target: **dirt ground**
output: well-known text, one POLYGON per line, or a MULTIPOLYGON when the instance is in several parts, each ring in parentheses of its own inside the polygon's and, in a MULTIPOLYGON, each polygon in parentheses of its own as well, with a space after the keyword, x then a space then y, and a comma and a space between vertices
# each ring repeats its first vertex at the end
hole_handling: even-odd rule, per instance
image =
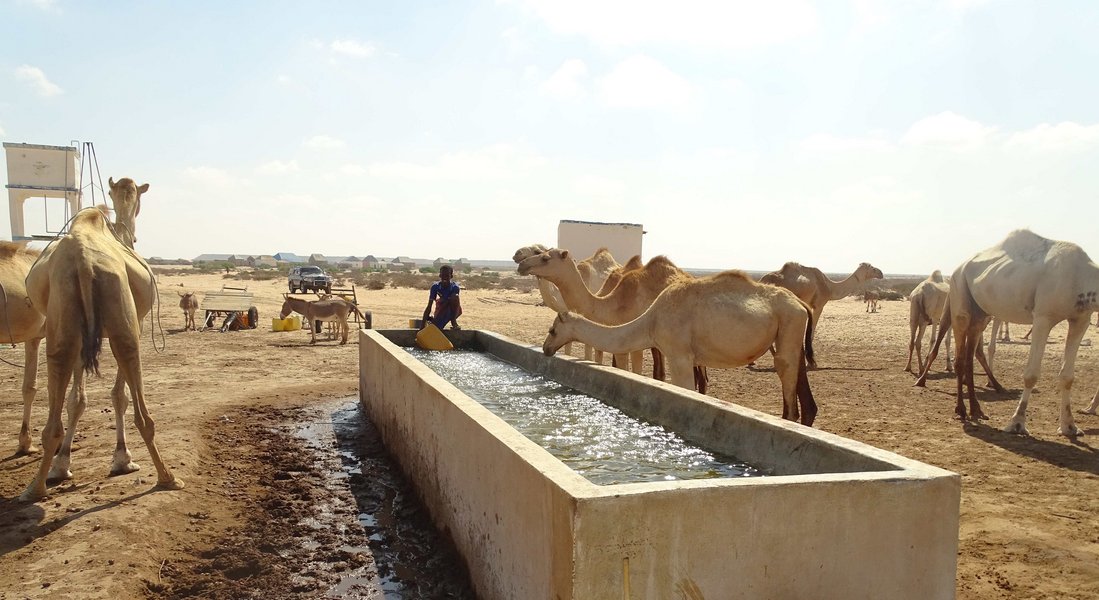
MULTIPOLYGON (((307 331, 271 332, 270 321, 281 303, 284 281, 246 282, 260 312, 260 328, 234 332, 183 332, 175 291, 219 289, 227 281, 218 275, 161 275, 160 329, 142 344, 144 381, 160 450, 186 489, 158 491, 147 450, 127 417, 128 442, 141 471, 113 478, 107 475, 115 438, 109 395, 115 363, 105 350, 102 378, 88 380, 89 407, 80 424, 73 464, 74 479, 52 488, 47 499, 28 505, 15 500, 30 481, 40 456, 13 457, 21 414, 20 370, 0 364, 0 460, 0 598, 253 597, 383 597, 378 582, 396 576, 416 580, 415 565, 405 565, 404 573, 386 574, 370 541, 380 533, 364 526, 363 501, 352 497, 352 483, 371 489, 373 474, 367 467, 344 479, 330 477, 340 467, 341 433, 321 427, 302 437, 301 423, 338 423, 357 391, 355 338, 346 347, 322 338, 312 347, 307 331), (362 575, 348 584, 347 571, 362 575)), ((884 302, 879 313, 866 313, 862 301, 847 299, 828 304, 816 340, 819 369, 809 375, 821 411, 814 426, 962 474, 957 596, 964 599, 1013 598, 1099 599, 1099 417, 1076 413, 1078 424, 1088 435, 1075 442, 1059 436, 1053 378, 1059 368, 1065 327, 1056 328, 1043 365, 1043 377, 1029 410, 1030 438, 1000 432, 1018 400, 1026 343, 1001 344, 995 361, 1007 392, 978 391, 990 422, 965 426, 953 416, 954 379, 938 370, 923 389, 912 387, 913 376, 903 371, 907 349, 907 302, 884 302)), ((541 343, 553 315, 532 292, 463 291, 463 327, 492 330, 528 343, 541 343)), ((772 370, 712 370, 710 395, 774 414, 780 412, 779 384, 772 370)), ((427 292, 409 289, 359 290, 360 305, 372 311, 375 328, 403 327, 423 311, 427 292)), ((1099 385, 1099 330, 1091 328, 1079 356, 1073 410, 1081 410, 1099 385)), ((458 572, 454 579, 404 597, 468 597, 458 572)), ((46 417, 44 365, 32 420, 37 440, 46 417)), ((3 347, 0 358, 22 364, 22 348, 3 347)), ((423 570, 451 570, 453 562, 430 557, 423 570)), ((423 519, 411 505, 399 511, 402 518, 423 519)), ((354 443, 374 443, 368 427, 354 443)))

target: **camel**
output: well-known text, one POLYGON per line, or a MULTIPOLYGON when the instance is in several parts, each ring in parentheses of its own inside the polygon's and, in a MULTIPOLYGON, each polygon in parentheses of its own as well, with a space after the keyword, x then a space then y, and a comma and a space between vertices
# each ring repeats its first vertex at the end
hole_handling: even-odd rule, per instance
MULTIPOLYGON (((585 286, 592 291, 600 290, 608 276, 620 267, 606 247, 601 247, 595 251, 591 257, 577 262, 577 269, 581 273, 585 286)), ((568 306, 554 284, 542 278, 536 278, 544 305, 559 313, 568 311, 568 306)), ((513 262, 519 263, 529 257, 548 250, 543 244, 533 244, 519 249, 513 254, 513 262)), ((602 364, 603 360, 603 352, 585 344, 584 353, 585 359, 602 364)), ((571 354, 571 346, 565 350, 571 354)))
MULTIPOLYGON (((912 372, 912 358, 914 350, 917 358, 917 375, 925 370, 922 354, 923 335, 927 325, 931 326, 930 342, 934 342, 942 313, 947 301, 949 286, 943 279, 941 271, 935 270, 928 278, 918 284, 909 295, 910 309, 909 323, 910 327, 910 337, 907 363, 905 368, 905 372, 912 372)), ((948 340, 948 350, 946 360, 948 372, 952 370, 948 340)))
MULTIPOLYGON (((882 271, 868 263, 861 263, 851 275, 842 281, 834 281, 825 276, 823 272, 816 268, 803 266, 795 262, 788 262, 779 270, 762 276, 759 282, 780 286, 790 290, 813 309, 813 329, 819 328, 819 319, 827 302, 843 298, 856 292, 870 279, 883 279, 882 271)), ((809 366, 816 367, 815 363, 811 361, 809 366)))
POLYGON ((752 362, 773 346, 775 350, 775 369, 781 382, 783 399, 783 419, 799 420, 799 402, 801 423, 811 427, 817 412, 807 377, 806 359, 812 355, 812 309, 787 289, 756 283, 741 271, 726 271, 709 277, 682 279, 669 285, 640 316, 623 324, 604 325, 571 312, 557 316, 543 344, 543 352, 550 357, 565 343, 573 340, 586 341, 613 352, 624 352, 656 346, 668 359, 671 383, 692 390, 692 374, 696 365, 711 367, 738 367, 752 362))
POLYGON ((864 293, 864 300, 866 304, 866 312, 871 313, 878 313, 881 296, 879 292, 872 290, 866 290, 864 293))
POLYGON ((365 318, 356 306, 350 302, 341 298, 334 297, 322 300, 309 301, 284 294, 285 299, 280 312, 280 318, 285 319, 292 311, 303 315, 303 320, 308 323, 311 336, 311 344, 316 344, 316 329, 314 325, 315 321, 334 322, 339 326, 340 338, 340 346, 347 343, 349 329, 347 323, 348 316, 353 313, 361 319, 365 318))
POLYGON ((180 297, 179 307, 183 310, 185 318, 185 324, 184 331, 191 330, 198 330, 195 321, 195 314, 199 307, 199 302, 195 292, 176 292, 180 297))
POLYGON ((23 417, 18 439, 17 455, 26 455, 36 451, 31 439, 29 422, 32 404, 37 392, 38 352, 41 341, 45 334, 45 317, 33 308, 27 293, 25 278, 40 253, 13 242, 0 241, 0 329, 0 343, 24 343, 24 362, 22 388, 23 417))
POLYGON ((71 221, 69 233, 48 248, 27 275, 27 290, 36 308, 46 314, 46 331, 49 414, 42 436, 42 459, 37 475, 20 498, 29 501, 45 496, 47 479, 70 478, 71 440, 85 407, 84 373, 98 373, 102 339, 107 337, 119 368, 112 394, 115 412, 117 444, 111 470, 112 475, 137 471, 126 446, 123 419, 127 404, 124 387, 128 387, 134 406, 134 422, 146 445, 157 472, 157 486, 168 489, 183 489, 184 482, 174 476, 162 459, 155 443, 155 425, 147 409, 142 379, 139 346, 142 319, 149 313, 156 294, 154 277, 146 262, 126 244, 135 240, 134 220, 138 197, 147 189, 126 178, 110 183, 117 214, 124 225, 116 237, 104 213, 94 209, 81 210, 71 221), (71 379, 77 393, 68 397, 68 432, 61 422, 62 403, 71 379))
MULTIPOLYGON (((630 271, 620 270, 620 280, 613 290, 603 296, 596 296, 583 284, 578 269, 572 267, 568 250, 553 249, 521 261, 518 269, 520 274, 532 274, 552 281, 562 293, 570 310, 598 322, 612 325, 628 322, 645 311, 662 291, 670 285, 681 281, 694 279, 691 275, 680 269, 664 256, 656 256, 639 269, 630 271)), ((654 378, 664 380, 663 358, 654 353, 654 378)), ((705 393, 707 381, 705 371, 699 368, 695 373, 696 385, 701 393, 705 393)), ((632 352, 630 369, 636 373, 641 374, 641 350, 632 352)), ((616 362, 617 366, 624 367, 624 362, 616 362)))
MULTIPOLYGON (((1016 323, 1032 324, 1032 339, 1023 376, 1023 392, 1014 414, 1003 430, 1007 432, 1029 435, 1026 425, 1026 408, 1039 378, 1041 363, 1050 330, 1063 320, 1068 322, 1064 355, 1057 386, 1060 391, 1059 434, 1072 438, 1084 434, 1076 425, 1070 407, 1070 397, 1076 357, 1081 340, 1090 322, 1091 315, 1099 306, 1099 268, 1077 244, 1047 239, 1025 229, 1012 232, 1000 243, 977 254, 960 265, 954 273, 948 303, 943 318, 950 317, 955 336, 957 388, 956 414, 964 421, 967 417, 963 388, 968 392, 969 414, 973 420, 988 419, 975 396, 973 382, 973 359, 975 351, 980 359, 980 336, 993 317, 1016 323)), ((943 335, 941 331, 932 352, 933 358, 943 335)), ((1094 412, 1097 404, 1094 400, 1085 412, 1094 412)))
MULTIPOLYGON (((0 282, 7 294, 3 300, 5 316, 5 330, 10 325, 9 337, 13 343, 20 341, 15 339, 21 330, 24 336, 38 328, 38 337, 25 337, 23 391, 24 411, 19 437, 18 455, 30 454, 37 450, 31 442, 29 422, 32 404, 37 392, 38 348, 46 333, 44 311, 35 306, 33 311, 25 310, 33 305, 27 291, 27 277, 32 265, 38 262, 47 263, 37 251, 27 249, 17 252, 15 243, 7 248, 12 253, 0 252, 0 282)), ((114 200, 116 217, 112 227, 123 243, 132 249, 136 236, 136 217, 140 210, 140 197, 148 188, 148 183, 138 187, 130 178, 124 178, 116 184, 110 177, 110 197, 114 200)), ((61 479, 71 477, 67 469, 69 458, 68 454, 75 431, 70 426, 70 436, 62 446, 61 460, 57 461, 50 479, 61 479)), ((119 451, 116 451, 116 463, 112 470, 121 469, 121 465, 132 465, 125 449, 125 437, 121 413, 116 411, 116 429, 119 433, 119 451)), ((106 216, 109 210, 104 204, 95 207, 106 216)), ((116 380, 116 392, 121 393, 121 384, 116 380)), ((74 397, 78 392, 75 386, 71 393, 74 397)), ((68 402, 75 402, 71 396, 68 402)))

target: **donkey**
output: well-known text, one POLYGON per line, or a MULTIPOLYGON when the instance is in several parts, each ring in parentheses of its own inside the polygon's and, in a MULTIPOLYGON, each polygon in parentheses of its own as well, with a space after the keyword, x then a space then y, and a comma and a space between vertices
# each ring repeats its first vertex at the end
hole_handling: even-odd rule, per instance
POLYGON ((357 306, 341 298, 335 297, 323 300, 309 301, 284 294, 285 299, 280 312, 280 318, 286 318, 292 311, 301 314, 309 325, 311 336, 311 344, 316 344, 316 330, 313 325, 315 321, 335 322, 339 327, 342 345, 347 343, 348 335, 347 317, 353 312, 360 318, 364 318, 357 306))
POLYGON ((191 330, 197 330, 195 319, 195 314, 200 305, 195 292, 188 292, 184 293, 176 291, 180 298, 179 306, 183 310, 185 317, 185 324, 184 331, 191 330))

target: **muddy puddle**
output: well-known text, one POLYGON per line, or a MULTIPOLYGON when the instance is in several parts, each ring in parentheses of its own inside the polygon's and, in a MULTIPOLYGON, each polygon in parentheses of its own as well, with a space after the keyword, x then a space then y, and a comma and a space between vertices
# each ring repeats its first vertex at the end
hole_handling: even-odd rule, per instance
POLYGON ((241 491, 229 494, 246 504, 247 524, 227 532, 213 547, 192 548, 183 559, 167 562, 156 582, 145 582, 148 598, 324 598, 386 600, 475 599, 465 567, 450 541, 437 532, 413 489, 386 451, 374 426, 361 414, 357 398, 344 398, 292 409, 244 408, 216 420, 221 430, 213 435, 225 455, 231 455, 241 439, 257 439, 259 466, 249 472, 247 480, 232 479, 225 484, 241 491))
MULTIPOLYGON (((332 403, 313 420, 302 425, 296 434, 315 454, 325 474, 325 487, 331 489, 332 506, 323 507, 310 519, 320 530, 358 525, 365 538, 341 545, 340 550, 352 556, 361 554, 373 558, 368 563, 339 572, 339 581, 325 591, 328 598, 432 599, 439 598, 475 598, 460 559, 450 542, 440 536, 398 466, 387 453, 373 424, 363 415, 357 398, 347 398, 332 403), (348 492, 354 498, 354 515, 349 515, 342 503, 348 492)), ((317 544, 315 540, 303 539, 303 545, 317 544)))

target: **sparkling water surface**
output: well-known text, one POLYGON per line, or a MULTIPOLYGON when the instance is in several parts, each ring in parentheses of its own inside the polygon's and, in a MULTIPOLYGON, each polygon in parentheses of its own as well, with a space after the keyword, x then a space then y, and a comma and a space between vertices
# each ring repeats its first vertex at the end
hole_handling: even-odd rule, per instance
POLYGON ((683 440, 679 435, 660 426, 636 419, 611 406, 559 383, 531 373, 487 353, 460 349, 442 352, 408 348, 410 353, 445 379, 590 481, 599 485, 626 483, 733 477, 763 476, 759 470, 732 457, 711 452, 683 440))

